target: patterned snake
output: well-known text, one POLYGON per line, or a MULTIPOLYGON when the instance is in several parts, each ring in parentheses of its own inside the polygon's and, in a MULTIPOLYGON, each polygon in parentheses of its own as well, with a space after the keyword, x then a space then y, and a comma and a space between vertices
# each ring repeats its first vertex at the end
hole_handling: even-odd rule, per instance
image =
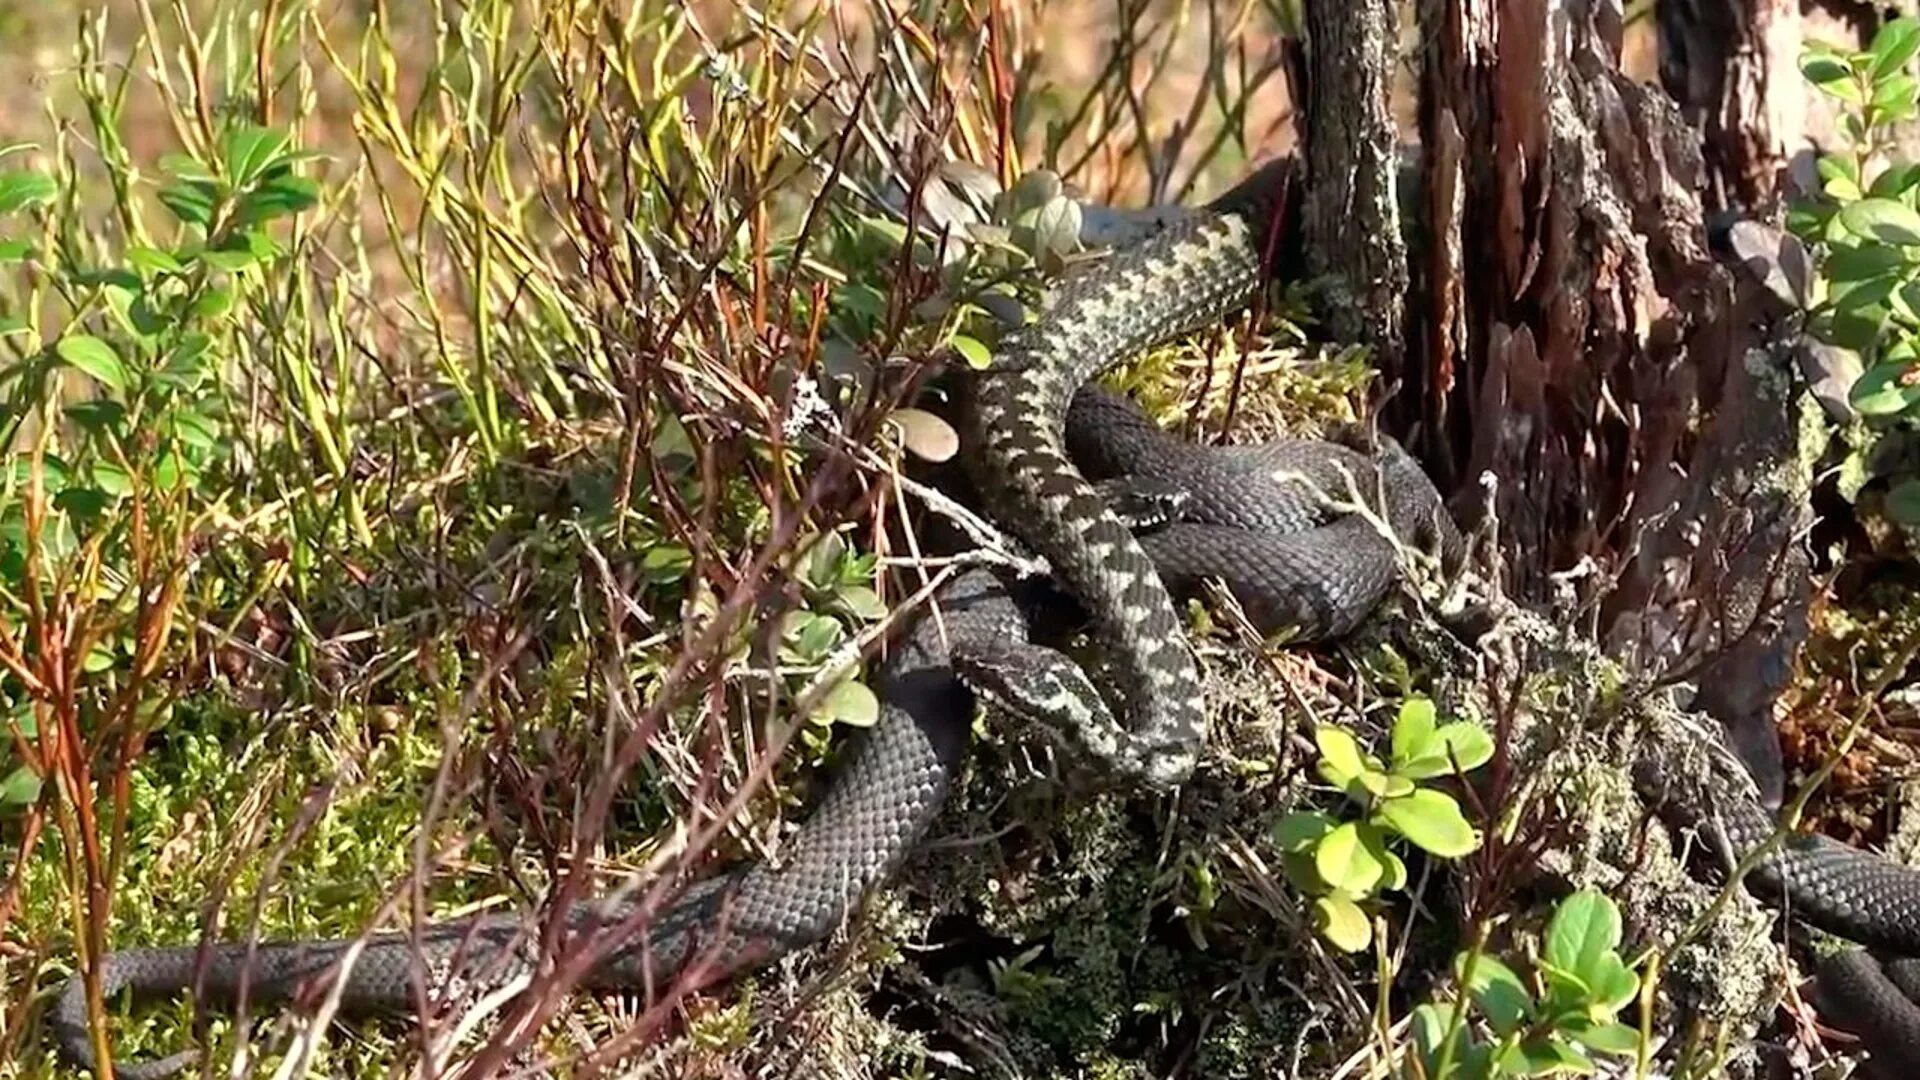
MULTIPOLYGON (((645 927, 631 902, 600 901, 565 914, 570 933, 614 933, 630 940, 584 980, 589 989, 644 989, 693 966, 705 985, 821 940, 911 853, 943 802, 963 755, 975 691, 1006 699, 1025 713, 1059 725, 1118 775, 1162 788, 1191 774, 1205 731, 1200 682, 1170 595, 1210 576, 1222 579, 1261 626, 1294 625, 1303 639, 1344 634, 1378 602, 1397 574, 1397 549, 1365 515, 1342 514, 1315 490, 1359 493, 1399 534, 1457 557, 1460 539, 1418 465, 1388 442, 1376 457, 1349 446, 1301 441, 1202 451, 1169 436, 1125 402, 1081 388, 1093 375, 1137 352, 1246 306, 1262 285, 1275 202, 1270 172, 1259 173, 1210 207, 1063 283, 1042 319, 1014 334, 993 367, 974 382, 963 429, 977 485, 996 519, 1045 557, 1114 662, 1118 720, 1073 663, 1026 640, 1026 622, 1008 587, 982 569, 955 578, 885 663, 878 681, 883 718, 855 745, 778 868, 751 866, 698 885, 645 927), (1102 496, 1171 508, 1138 534, 1102 496)), ((1791 903, 1796 917, 1865 944, 1920 955, 1920 875, 1845 846, 1810 838, 1789 842, 1750 881, 1761 895, 1791 903)), ((522 916, 498 916, 430 926, 418 936, 377 936, 366 943, 340 991, 344 1013, 411 1009, 416 963, 432 985, 454 970, 469 983, 499 985, 529 970, 536 936, 522 916)), ((244 981, 254 1002, 282 1001, 344 957, 347 942, 320 942, 124 950, 103 958, 105 991, 232 1000, 244 981)), ((1839 993, 1865 1002, 1871 1021, 1898 1029, 1914 1006, 1888 981, 1890 972, 1853 956, 1822 971, 1839 993)), ((72 978, 51 1010, 60 1049, 82 1067, 93 1065, 84 988, 72 978)), ((1771 832, 1772 820, 1753 802, 1703 822, 1724 839, 1727 852, 1744 851, 1771 832)), ((192 1056, 115 1068, 134 1080, 170 1076, 192 1056)), ((1898 1034, 1874 1045, 1897 1058, 1898 1034)))

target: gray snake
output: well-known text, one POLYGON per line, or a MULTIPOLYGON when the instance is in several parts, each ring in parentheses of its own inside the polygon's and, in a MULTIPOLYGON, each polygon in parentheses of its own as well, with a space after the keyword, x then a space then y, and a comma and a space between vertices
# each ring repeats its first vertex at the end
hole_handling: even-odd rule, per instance
MULTIPOLYGON (((1258 624, 1295 626, 1304 638, 1344 634, 1375 605, 1395 578, 1394 548, 1371 523, 1300 494, 1353 478, 1364 493, 1371 478, 1394 530, 1458 555, 1458 535, 1418 466, 1389 443, 1379 457, 1319 442, 1199 451, 1167 435, 1127 404, 1080 388, 1104 367, 1246 305, 1262 284, 1272 193, 1259 175, 1217 203, 1061 286, 1043 318, 1013 335, 993 368, 974 381, 963 428, 980 493, 997 519, 1047 559, 1051 571, 1087 612, 1097 639, 1117 661, 1119 716, 1098 707, 1066 720, 1079 742, 1118 774, 1162 788, 1191 773, 1205 732, 1199 680, 1168 588, 1185 591, 1204 578, 1222 578, 1258 624), (1177 513, 1138 534, 1105 502, 1096 480, 1178 496, 1177 513)), ((974 570, 950 583, 937 600, 940 617, 921 620, 881 671, 882 721, 856 745, 779 868, 752 866, 701 884, 587 977, 587 988, 638 989, 671 977, 699 953, 707 980, 716 980, 820 940, 909 855, 941 806, 964 752, 974 692, 1010 661, 1037 656, 1044 672, 1073 672, 1058 655, 1024 645, 1025 618, 994 575, 974 570)), ((1757 893, 1791 902, 1797 917, 1868 945, 1920 954, 1920 875, 1845 846, 1808 838, 1784 846, 1751 881, 1757 893)), ((358 958, 341 997, 346 1012, 403 1011, 411 1006, 416 963, 436 980, 458 964, 464 977, 500 983, 532 964, 527 919, 501 916, 432 926, 420 934, 373 937, 358 958)), ((103 959, 107 993, 174 994, 196 987, 210 998, 232 999, 244 979, 255 1002, 283 1001, 342 956, 344 941, 119 951, 103 959)), ((92 1064, 83 987, 73 978, 50 1013, 60 1048, 80 1065, 92 1064)), ((1742 851, 1772 831, 1772 820, 1754 803, 1716 819, 1730 851, 1742 851)), ((586 933, 631 920, 626 904, 589 904, 565 915, 569 929, 586 933)), ((1836 988, 1862 990, 1883 1017, 1900 1017, 1872 977, 1835 964, 1836 988)), ((191 1059, 183 1055, 116 1070, 135 1080, 171 1075, 191 1059)), ((1072 675, 1071 695, 1085 702, 1085 683, 1072 675)))

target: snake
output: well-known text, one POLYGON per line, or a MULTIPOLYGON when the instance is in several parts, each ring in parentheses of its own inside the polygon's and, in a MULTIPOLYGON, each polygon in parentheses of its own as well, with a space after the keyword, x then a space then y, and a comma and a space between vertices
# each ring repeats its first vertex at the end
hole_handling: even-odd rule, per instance
MULTIPOLYGON (((1457 562, 1461 538, 1420 466, 1393 442, 1288 440, 1248 447, 1194 447, 1165 432, 1135 406, 1088 384, 1124 359, 1246 307, 1264 284, 1278 205, 1267 169, 1204 209, 1061 283, 1038 320, 1012 334, 993 364, 970 383, 961 426, 968 468, 992 518, 1043 557, 1053 578, 1084 610, 1094 639, 1113 659, 1113 685, 1096 685, 1066 656, 1026 640, 1028 623, 1010 587, 995 572, 974 569, 950 582, 879 671, 880 721, 857 739, 778 866, 755 863, 694 886, 657 919, 625 900, 585 902, 560 915, 570 934, 618 933, 621 943, 582 982, 587 989, 642 990, 691 969, 706 986, 824 939, 911 855, 941 807, 963 762, 975 699, 992 698, 1053 723, 1116 774, 1158 790, 1181 783, 1195 769, 1206 729, 1201 684, 1173 599, 1209 579, 1223 582, 1257 625, 1290 627, 1299 641, 1345 634, 1374 608, 1398 575, 1399 537, 1412 537, 1457 562), (1129 521, 1116 501, 1164 509, 1129 521), (1355 514, 1343 490, 1375 512, 1355 514)), ((1794 837, 1764 860, 1747 884, 1803 921, 1868 946, 1920 956, 1920 874, 1822 837, 1794 837)), ((367 939, 339 988, 342 1013, 402 1012, 414 1005, 414 974, 500 983, 533 970, 536 939, 525 916, 496 914, 367 939)), ((352 941, 310 941, 122 950, 100 958, 104 992, 151 996, 194 992, 208 1000, 285 1001, 347 958, 352 941)), ((1842 953, 1820 976, 1896 1033, 1879 1053, 1899 1054, 1900 1025, 1920 1012, 1894 982, 1905 969, 1842 953)), ((84 985, 72 977, 49 1014, 60 1051, 81 1068, 94 1066, 84 985)), ((1705 820, 1729 855, 1747 851, 1773 832, 1773 818, 1754 801, 1705 820)), ((133 1080, 166 1078, 194 1060, 192 1053, 116 1066, 133 1080)))
MULTIPOLYGON (((1113 776, 1163 790, 1179 785, 1194 769, 1205 738, 1205 707, 1197 665, 1166 583, 1127 523, 1074 464, 1063 434, 1072 399, 1093 377, 1150 348, 1215 323, 1251 304, 1265 287, 1287 201, 1292 160, 1282 157, 1261 168, 1220 198, 1056 283, 1039 318, 1009 333, 985 370, 969 381, 960 434, 967 466, 986 510, 996 523, 1045 560, 1052 579, 1082 607, 1110 668, 1101 689, 1111 691, 1113 709, 1022 712, 1074 742, 1113 776)), ((995 668, 974 673, 984 684, 995 680, 995 668)))

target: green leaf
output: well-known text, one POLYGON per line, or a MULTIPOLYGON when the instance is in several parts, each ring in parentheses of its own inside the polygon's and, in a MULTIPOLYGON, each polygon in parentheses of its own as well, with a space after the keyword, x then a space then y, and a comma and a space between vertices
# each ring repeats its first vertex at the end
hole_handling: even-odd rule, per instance
POLYGON ((1883 307, 1893 294, 1900 281, 1899 275, 1888 275, 1852 283, 1836 281, 1831 283, 1830 301, 1836 313, 1866 312, 1883 307))
POLYGON ((1573 1018, 1563 1025, 1562 1029, 1569 1038, 1590 1049, 1605 1054, 1625 1055, 1637 1052, 1640 1042, 1639 1031, 1618 1022, 1595 1023, 1577 1018, 1573 1018))
POLYGON ((35 249, 33 242, 26 239, 0 240, 0 264, 6 264, 24 261, 34 253, 35 249))
POLYGON ((125 392, 129 381, 129 376, 121 359, 109 344, 93 335, 74 334, 65 337, 56 345, 55 351, 62 360, 112 389, 125 392))
POLYGON ((1327 895, 1332 890, 1319 875, 1314 863, 1314 851, 1310 848, 1302 851, 1284 852, 1280 858, 1284 876, 1303 894, 1309 896, 1327 895))
POLYGON ((183 407, 172 410, 167 415, 181 444, 200 450, 214 450, 219 446, 220 427, 214 420, 192 409, 183 407))
POLYGON ((155 308, 155 297, 150 293, 143 292, 132 297, 126 309, 126 319, 134 333, 142 339, 153 339, 173 325, 172 312, 155 308))
POLYGON ((1404 773, 1403 764, 1428 751, 1428 743, 1437 725, 1437 709, 1430 699, 1423 697, 1409 697, 1402 702, 1391 732, 1391 760, 1395 771, 1404 773))
POLYGON ((153 484, 161 490, 174 490, 183 481, 190 483, 198 479, 199 471, 196 465, 176 452, 168 452, 159 458, 152 471, 153 484))
POLYGON ((1876 176, 1868 190, 1869 194, 1878 197, 1896 198, 1914 187, 1916 181, 1920 181, 1920 163, 1901 163, 1888 166, 1876 176))
POLYGON ((1619 910, 1612 900, 1596 890, 1581 889, 1560 902, 1549 925, 1544 952, 1544 961, 1574 974, 1591 987, 1602 973, 1602 958, 1612 953, 1621 940, 1622 924, 1619 910))
POLYGON ((253 267, 261 261, 250 249, 208 249, 201 254, 202 260, 216 269, 230 273, 237 273, 253 267))
POLYGON ((1386 867, 1377 843, 1369 843, 1369 830, 1363 830, 1359 822, 1346 822, 1333 829, 1315 848, 1315 869, 1330 887, 1355 895, 1367 895, 1386 873, 1386 867))
POLYGON ((839 580, 839 566, 847 551, 847 544, 837 532, 828 532, 821 535, 808 549, 802 572, 807 586, 816 593, 833 587, 839 580))
POLYGON ((856 727, 872 727, 877 721, 880 709, 877 697, 868 687, 856 679, 849 678, 837 684, 823 696, 814 716, 827 723, 838 723, 856 727))
POLYGON ((1818 89, 1829 96, 1852 105, 1863 105, 1865 100, 1862 90, 1851 77, 1843 79, 1816 83, 1818 89))
POLYGON ((791 613, 784 627, 783 653, 794 662, 808 664, 824 660, 842 638, 843 630, 836 620, 810 612, 791 613))
POLYGON ((870 622, 884 618, 888 609, 873 589, 862 585, 844 585, 839 588, 834 596, 835 603, 855 618, 870 622))
POLYGON ((268 180, 242 198, 236 210, 236 221, 245 224, 254 224, 294 215, 311 208, 319 202, 319 186, 312 181, 291 175, 268 180))
POLYGON ((1609 953, 1601 960, 1599 969, 1590 983, 1590 997, 1591 1013, 1595 1019, 1611 1015, 1635 999, 1640 992, 1640 979, 1617 953, 1609 953))
POLYGON ((204 228, 210 224, 219 194, 217 188, 211 182, 183 181, 167 185, 158 192, 157 197, 181 222, 204 228))
POLYGON ((1826 155, 1816 159, 1816 172, 1822 183, 1822 190, 1834 199, 1843 202, 1851 202, 1862 197, 1857 165, 1850 156, 1826 155))
POLYGON ((1920 244, 1920 213, 1898 200, 1880 198, 1865 198, 1848 205, 1840 211, 1840 223, 1854 235, 1886 243, 1905 245, 1920 244))
POLYGON ((1866 352, 1877 343, 1886 320, 1885 309, 1871 309, 1864 312, 1843 312, 1839 311, 1818 313, 1814 321, 1817 334, 1828 343, 1858 352, 1866 352))
POLYGON ((1812 243, 1820 240, 1837 216, 1838 207, 1825 201, 1817 202, 1800 201, 1791 205, 1787 211, 1786 225, 1789 231, 1806 243, 1812 243))
POLYGON ((1879 28, 1867 50, 1874 60, 1869 74, 1876 83, 1905 67, 1920 48, 1920 23, 1909 16, 1888 21, 1879 28))
POLYGON ((54 507, 84 521, 96 518, 108 508, 114 500, 104 491, 91 487, 69 486, 52 499, 54 507))
POLYGON ((38 799, 42 784, 41 778, 28 765, 22 764, 13 769, 0 783, 0 805, 15 806, 23 806, 31 804, 38 799))
POLYGON ((1906 267, 1910 262, 1907 253, 1898 247, 1878 244, 1866 244, 1834 249, 1826 259, 1825 268, 1828 277, 1835 282, 1858 282, 1882 277, 1906 267))
POLYGON ((1357 953, 1366 949, 1371 940, 1372 930, 1370 921, 1354 901, 1343 896, 1317 897, 1313 905, 1315 928, 1325 939, 1344 952, 1357 953))
POLYGON ((1385 870, 1379 887, 1381 891, 1398 891, 1405 888, 1409 879, 1408 869, 1404 861, 1391 850, 1383 847, 1381 853, 1385 870))
POLYGON ((1920 365, 1900 361, 1877 364, 1865 371, 1855 382, 1849 392, 1849 399, 1854 408, 1866 415, 1893 415, 1907 411, 1920 402, 1920 365))
POLYGON ((1864 193, 1855 181, 1846 177, 1834 177, 1824 181, 1821 190, 1832 199, 1843 204, 1849 204, 1864 197, 1864 193))
MULTIPOLYGON (((45 491, 57 491, 65 486, 71 474, 67 463, 55 454, 45 454, 40 461, 41 482, 45 491)), ((12 458, 13 482, 16 488, 24 490, 29 482, 34 465, 30 455, 19 455, 12 458)))
POLYGON ((1379 820, 1420 848, 1442 858, 1458 858, 1476 850, 1480 839, 1453 798, 1443 792, 1422 788, 1407 796, 1388 800, 1382 803, 1377 813, 1379 820))
MULTIPOLYGON (((1449 1028, 1452 1010, 1432 1003, 1418 1005, 1411 1014, 1410 1021, 1416 1047, 1430 1076, 1449 1028)), ((1455 1033, 1456 1038, 1466 1029, 1464 1023, 1455 1033)))
POLYGON ((213 341, 205 334, 193 333, 185 336, 168 352, 165 361, 165 370, 178 376, 186 377, 203 374, 207 370, 206 355, 213 341))
POLYGON ((1822 181, 1844 180, 1852 182, 1857 188, 1860 179, 1857 164, 1852 157, 1847 155, 1830 154, 1817 157, 1815 164, 1816 173, 1822 181))
POLYGON ((671 584, 684 579, 693 563, 692 553, 686 547, 670 544, 661 544, 647 549, 642 556, 642 568, 649 582, 655 584, 671 584))
POLYGON ((1822 91, 1835 98, 1855 104, 1862 104, 1864 99, 1850 66, 1832 54, 1802 54, 1800 69, 1804 77, 1822 91))
POLYGON ((1411 794, 1416 788, 1414 781, 1404 775, 1385 773, 1370 769, 1362 775, 1362 782, 1369 792, 1378 798, 1398 798, 1411 794))
POLYGON ((197 159, 188 155, 177 153, 168 153, 160 157, 159 164, 162 170, 177 179, 189 181, 213 182, 217 179, 204 163, 197 159))
POLYGON ((117 432, 123 426, 126 415, 124 405, 105 398, 72 403, 63 410, 66 417, 78 425, 94 433, 117 432))
MULTIPOLYGON (((1495 957, 1483 953, 1474 963, 1473 979, 1468 986, 1469 995, 1497 1034, 1504 1036, 1518 1030, 1532 1018, 1537 1008, 1533 996, 1522 979, 1509 967, 1495 957)), ((1463 979, 1469 954, 1462 953, 1455 959, 1455 979, 1463 979)))
POLYGON ((114 498, 126 498, 132 494, 132 477, 127 476, 127 469, 123 469, 110 461, 94 461, 94 486, 114 498))
POLYGON ((1449 756, 1463 772, 1470 772, 1482 766, 1492 759, 1495 749, 1490 732, 1481 724, 1471 721, 1459 721, 1442 726, 1436 734, 1440 742, 1447 748, 1449 756))
POLYGON ((1318 773, 1330 784, 1344 790, 1367 770, 1367 763, 1359 745, 1352 735, 1343 729, 1329 725, 1321 725, 1315 729, 1315 742, 1321 756, 1318 765, 1318 773))
POLYGON ((31 206, 52 202, 58 196, 58 186, 54 179, 41 173, 30 171, 0 172, 0 214, 10 214, 31 206))
POLYGON ((193 303, 192 311, 195 316, 205 319, 216 319, 226 314, 233 306, 234 295, 231 289, 223 287, 209 289, 193 303))
POLYGON ((1881 111, 1896 114, 1911 107, 1914 102, 1916 85, 1913 77, 1899 73, 1876 84, 1870 103, 1881 111))
POLYGON ((239 240, 258 262, 265 263, 271 262, 285 254, 285 250, 264 230, 255 228, 247 230, 239 235, 239 240))
POLYGON ((135 246, 128 249, 126 259, 136 267, 151 273, 161 273, 182 274, 186 272, 186 267, 170 253, 150 247, 135 246))
POLYGON ((260 176, 279 161, 288 144, 288 137, 286 133, 254 125, 244 125, 230 132, 225 143, 224 162, 227 175, 237 188, 260 176))
POLYGON ((1297 852, 1309 850, 1335 828, 1336 822, 1328 815, 1315 811, 1296 811, 1285 815, 1276 822, 1271 832, 1274 843, 1284 852, 1297 852))
POLYGON ((984 370, 989 367, 992 361, 992 355, 985 345, 972 337, 956 334, 951 339, 951 344, 955 351, 960 354, 971 369, 984 370))
POLYGON ((1434 731, 1418 755, 1397 768, 1401 775, 1414 779, 1453 775, 1456 760, 1462 772, 1469 772, 1485 764, 1493 756, 1494 748, 1491 734, 1479 724, 1471 721, 1457 721, 1443 726, 1434 731))

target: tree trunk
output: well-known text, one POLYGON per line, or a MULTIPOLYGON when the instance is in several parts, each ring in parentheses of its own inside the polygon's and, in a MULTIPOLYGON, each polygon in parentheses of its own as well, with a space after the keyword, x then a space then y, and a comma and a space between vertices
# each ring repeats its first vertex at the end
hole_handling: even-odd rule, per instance
POLYGON ((1404 353, 1404 317, 1408 272, 1395 193, 1398 135, 1388 104, 1397 43, 1396 4, 1391 0, 1311 0, 1306 9, 1308 71, 1305 107, 1306 185, 1303 218, 1309 273, 1326 279, 1331 288, 1324 304, 1331 333, 1344 340, 1364 342, 1372 347, 1382 371, 1399 369, 1404 353))
POLYGON ((1709 212, 1739 208, 1762 211, 1773 207, 1781 188, 1781 172, 1789 156, 1802 144, 1807 99, 1796 61, 1802 45, 1800 0, 1663 0, 1656 6, 1661 83, 1679 105, 1683 116, 1702 134, 1707 169, 1705 203, 1709 212))

